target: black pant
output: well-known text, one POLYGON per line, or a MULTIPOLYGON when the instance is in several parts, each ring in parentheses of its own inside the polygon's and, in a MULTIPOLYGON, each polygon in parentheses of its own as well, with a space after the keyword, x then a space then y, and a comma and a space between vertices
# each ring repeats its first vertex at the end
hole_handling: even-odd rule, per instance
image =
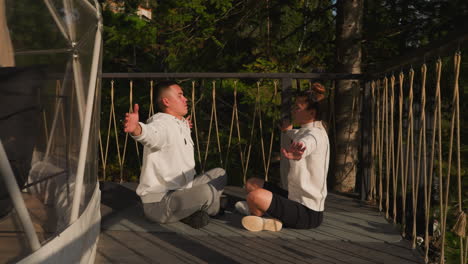
POLYGON ((285 227, 300 229, 305 229, 316 228, 322 223, 323 219, 323 212, 315 211, 297 202, 288 199, 288 191, 285 190, 269 182, 265 182, 264 186, 263 188, 273 193, 273 195, 271 203, 266 213, 269 216, 277 219, 281 221, 285 227))

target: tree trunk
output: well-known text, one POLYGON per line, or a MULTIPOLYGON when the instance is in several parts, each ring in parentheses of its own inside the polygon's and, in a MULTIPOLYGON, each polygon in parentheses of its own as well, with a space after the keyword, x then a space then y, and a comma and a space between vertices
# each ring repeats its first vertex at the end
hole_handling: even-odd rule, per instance
MULTIPOLYGON (((358 80, 341 80, 336 82, 335 113, 336 117, 335 138, 335 150, 334 169, 333 190, 341 192, 349 192, 354 190, 356 183, 356 178, 358 161, 359 131, 359 118, 358 113, 360 85, 358 80)), ((361 48, 362 28, 363 6, 363 0, 337 0, 337 7, 336 30, 336 72, 361 74, 361 59, 362 55, 361 48)))

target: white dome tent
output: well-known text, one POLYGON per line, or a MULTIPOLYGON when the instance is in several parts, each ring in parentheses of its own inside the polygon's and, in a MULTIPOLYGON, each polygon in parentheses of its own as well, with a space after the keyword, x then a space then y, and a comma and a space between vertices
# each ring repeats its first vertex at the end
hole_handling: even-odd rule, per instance
POLYGON ((91 0, 0 0, 0 219, 17 219, 22 224, 17 236, 26 235, 28 248, 22 248, 9 260, 21 263, 93 263, 100 230, 100 194, 98 182, 98 139, 102 42, 102 19, 98 2, 91 0), (42 220, 39 224, 35 222, 37 208, 31 208, 30 204, 40 207, 42 220))

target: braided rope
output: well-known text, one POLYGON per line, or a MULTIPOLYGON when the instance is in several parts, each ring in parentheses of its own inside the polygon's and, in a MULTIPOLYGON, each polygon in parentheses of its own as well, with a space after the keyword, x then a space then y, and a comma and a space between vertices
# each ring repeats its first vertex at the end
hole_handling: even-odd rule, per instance
POLYGON ((389 198, 390 193, 389 192, 390 176, 389 157, 390 159, 389 150, 390 150, 389 145, 389 134, 388 107, 389 109, 388 102, 388 79, 386 76, 384 79, 384 98, 383 96, 384 102, 384 121, 385 143, 385 155, 386 173, 385 177, 386 181, 386 219, 390 218, 389 217, 389 204, 390 196, 389 198))
MULTIPOLYGON (((468 249, 463 247, 463 235, 466 238, 465 247, 468 247, 468 237, 465 232, 466 232, 466 214, 463 213, 462 209, 462 205, 463 201, 462 198, 462 194, 461 169, 461 165, 460 134, 460 119, 459 86, 459 80, 461 60, 461 52, 457 52, 454 59, 455 69, 454 92, 456 92, 456 98, 455 105, 456 109, 457 139, 457 172, 458 194, 458 202, 459 218, 457 223, 461 223, 461 217, 465 216, 464 222, 464 226, 460 226, 461 234, 457 232, 460 237, 460 263, 466 263, 467 259, 466 253, 467 253, 468 249)), ((454 226, 455 232, 457 231, 454 226)))
POLYGON ((405 84, 405 73, 399 72, 399 95, 397 139, 394 130, 395 80, 394 74, 390 78, 390 87, 388 87, 388 78, 373 80, 367 83, 371 90, 371 153, 369 198, 373 200, 378 184, 379 209, 382 210, 382 201, 386 198, 386 217, 389 218, 390 198, 390 179, 393 186, 393 221, 396 222, 397 218, 402 218, 402 236, 406 236, 406 201, 408 189, 412 190, 412 248, 417 246, 417 215, 420 184, 424 195, 425 231, 424 239, 425 247, 425 262, 429 262, 428 254, 430 241, 429 230, 431 215, 431 202, 434 173, 438 175, 440 204, 440 222, 441 238, 436 243, 441 245, 440 263, 444 263, 445 257, 446 236, 451 184, 452 166, 456 166, 457 199, 458 215, 457 220, 451 231, 459 236, 460 256, 460 263, 466 263, 468 255, 468 238, 466 234, 466 214, 463 210, 461 167, 460 112, 459 106, 460 94, 459 80, 461 63, 461 55, 458 51, 454 57, 454 75, 453 94, 450 127, 450 143, 448 147, 448 162, 444 162, 442 154, 442 109, 441 86, 442 60, 438 59, 436 63, 435 102, 431 110, 426 110, 427 68, 426 64, 421 65, 421 90, 420 105, 414 103, 414 80, 415 74, 412 68, 408 73, 408 93, 406 102, 403 88, 405 84), (397 201, 399 180, 401 184, 402 206, 402 217, 397 217, 397 201), (426 111, 433 111, 434 117, 430 130, 426 111), (432 129, 432 136, 428 143, 427 134, 432 129), (415 111, 420 108, 420 112, 416 118, 415 111), (447 171, 445 172, 443 164, 447 164, 447 171), (407 116, 403 113, 407 107, 407 116), (382 181, 385 176, 386 185, 382 181), (385 185, 387 191, 382 190, 385 185), (429 143, 431 148, 426 147, 429 143), (377 173, 379 178, 377 183, 377 173))
POLYGON ((218 146, 218 150, 220 158, 220 163, 222 168, 223 166, 222 152, 221 148, 219 132, 218 125, 217 111, 216 102, 216 83, 214 80, 212 83, 213 86, 212 91, 212 105, 214 110, 213 113, 214 113, 215 127, 217 142, 218 146))
POLYGON ((108 158, 109 150, 110 133, 112 121, 112 117, 114 106, 114 102, 113 98, 114 94, 114 80, 112 80, 111 83, 111 109, 109 113, 109 119, 107 133, 107 137, 105 151, 105 155, 104 153, 104 149, 102 145, 101 132, 100 128, 99 131, 99 139, 100 147, 101 159, 103 171, 103 179, 105 182, 106 178, 107 158, 108 158))
POLYGON ((431 202, 432 191, 433 175, 434 170, 433 170, 435 158, 436 146, 436 136, 439 131, 437 129, 439 121, 438 116, 438 112, 440 100, 437 99, 440 97, 440 87, 441 86, 437 85, 440 81, 440 70, 437 62, 436 64, 436 89, 434 111, 433 112, 434 118, 432 130, 431 151, 430 156, 431 154, 430 160, 428 180, 427 189, 427 198, 425 208, 426 206, 426 230, 425 253, 425 260, 427 264, 430 261, 428 256, 429 252, 429 239, 427 239, 429 235, 427 230, 429 225, 431 202))
MULTIPOLYGON (((417 163, 416 184, 416 190, 412 190, 417 194, 413 198, 413 212, 416 212, 417 206, 416 207, 419 188, 419 181, 421 177, 421 166, 422 166, 423 171, 422 173, 424 181, 424 198, 427 202, 427 194, 426 187, 427 189, 426 178, 426 123, 425 113, 426 97, 426 84, 427 68, 425 64, 421 68, 421 113, 420 117, 421 127, 419 135, 418 146, 418 159, 417 163), (423 160, 422 165, 421 162, 421 156, 423 156, 423 160)), ((415 249, 417 240, 416 235, 416 213, 413 213, 413 243, 412 245, 415 249)), ((429 239, 426 236, 425 239, 429 239)))
MULTIPOLYGON (((406 207, 406 191, 405 178, 404 161, 403 138, 403 103, 404 99, 403 97, 404 73, 400 71, 399 78, 399 85, 400 89, 399 100, 399 126, 398 149, 398 153, 399 165, 401 169, 401 178, 402 202, 403 206, 402 213, 402 222, 406 221, 405 220, 406 212, 405 213, 406 207)), ((398 165, 397 168, 398 170, 398 165)))
MULTIPOLYGON (((450 136, 447 169, 446 187, 445 194, 445 199, 443 199, 441 193, 441 201, 445 200, 444 204, 441 208, 442 245, 445 245, 447 218, 450 187, 451 172, 452 158, 453 149, 454 133, 455 125, 457 125, 458 151, 458 178, 460 178, 460 163, 459 150, 460 146, 459 133, 459 113, 458 115, 459 107, 459 91, 458 82, 460 67, 460 61, 458 53, 454 56, 455 79, 453 99, 454 108, 452 112, 450 136)), ((459 190, 459 207, 459 211, 461 211, 461 190, 459 190)), ((444 258, 444 246, 442 246, 441 253, 441 260, 445 259, 444 258)), ((463 259, 463 252, 459 252, 461 253, 461 259, 463 259)), ((441 191, 443 188, 443 184, 440 187, 441 191)), ((462 187, 459 184, 459 189, 462 187)), ((463 251, 462 247, 460 251, 463 251)), ((461 178, 460 183, 461 185, 461 178)))
MULTIPOLYGON (((434 117, 434 122, 432 134, 432 141, 431 147, 432 145, 430 156, 431 154, 428 174, 424 173, 424 197, 425 205, 424 203, 425 211, 425 262, 428 263, 429 261, 428 252, 429 254, 429 223, 430 215, 431 201, 430 197, 431 197, 432 190, 431 186, 432 186, 433 165, 434 157, 435 144, 436 124, 437 119, 434 117)), ((425 63, 422 67, 422 72, 423 80, 427 79, 426 78, 427 72, 427 67, 425 63)), ((426 160, 424 163, 424 169, 426 166, 426 160)), ((424 139, 424 148, 426 142, 424 139)), ((424 160, 426 159, 424 156, 424 160)))
POLYGON ((254 137, 255 125, 255 121, 257 114, 259 110, 259 91, 259 86, 257 86, 257 91, 254 109, 254 112, 252 120, 252 125, 251 130, 249 143, 243 153, 247 152, 246 154, 245 167, 243 173, 243 181, 245 184, 250 158, 252 144, 254 137))
MULTIPOLYGON (((123 161, 122 156, 120 150, 120 146, 118 137, 117 124, 115 113, 115 109, 114 90, 114 83, 112 80, 111 97, 111 109, 112 117, 114 125, 114 130, 116 142, 116 146, 117 150, 119 165, 121 171, 120 174, 121 176, 122 174, 123 161)), ((108 133, 108 138, 110 135, 110 133, 108 133)), ((106 152, 107 150, 107 149, 108 145, 106 148, 106 152)))
MULTIPOLYGON (((443 225, 443 181, 442 146, 442 124, 441 126, 442 120, 441 109, 442 105, 441 100, 441 90, 440 85, 442 69, 442 61, 443 60, 439 59, 436 64, 436 69, 437 79, 436 86, 437 110, 437 117, 439 121, 437 125, 438 133, 438 149, 439 171, 438 169, 439 175, 439 195, 440 199, 439 204, 441 212, 440 216, 441 230, 445 230, 445 227, 443 225)), ((443 261, 444 247, 442 245, 441 254, 441 261, 443 261)), ((443 239, 441 243, 444 243, 443 239)))
POLYGON ((381 97, 380 91, 381 85, 381 81, 377 79, 377 134, 377 138, 376 136, 377 144, 378 162, 379 184, 378 196, 379 198, 379 211, 382 211, 382 195, 383 191, 382 186, 383 179, 382 178, 382 164, 383 160, 382 156, 382 147, 383 141, 382 132, 381 109, 380 111, 381 97))
POLYGON ((390 147, 391 145, 390 151, 392 171, 393 194, 393 222, 396 223, 397 219, 397 204, 398 182, 397 173, 395 161, 395 156, 394 133, 394 118, 395 88, 395 77, 393 74, 390 79, 391 96, 390 97, 390 108, 391 106, 390 115, 391 115, 390 120, 390 147))
POLYGON ((373 127, 377 127, 375 126, 376 118, 375 109, 377 104, 376 99, 375 91, 376 89, 376 85, 375 81, 371 81, 371 90, 372 100, 371 109, 372 113, 371 122, 371 131, 372 129, 371 136, 371 174, 370 185, 371 187, 369 191, 370 200, 374 200, 375 198, 376 193, 375 186, 376 181, 375 168, 375 157, 377 150, 377 130, 373 127))
POLYGON ((153 115, 155 114, 154 105, 154 94, 153 96, 154 92, 153 93, 154 89, 154 83, 152 79, 150 82, 150 103, 149 107, 148 118, 149 118, 153 115))
MULTIPOLYGON (((272 152, 273 146, 274 137, 275 125, 277 121, 277 116, 275 115, 272 122, 272 128, 270 138, 270 145, 269 149, 267 165, 266 164, 265 180, 268 181, 269 170, 272 156, 272 152)), ((274 83, 274 87, 273 102, 277 97, 278 92, 277 94, 278 89, 277 88, 278 83, 275 79, 274 83)))
MULTIPOLYGON (((409 75, 409 94, 408 98, 409 102, 408 125, 407 129, 406 152, 406 156, 405 171, 404 178, 405 194, 403 198, 403 210, 406 211, 406 199, 408 184, 408 180, 411 176, 412 191, 412 195, 414 195, 414 161, 413 128, 413 98, 414 76, 414 70, 410 68, 409 75)), ((406 220, 407 219, 403 218, 403 237, 407 236, 406 235, 406 220)))
MULTIPOLYGON (((245 169, 246 171, 246 165, 245 154, 242 150, 241 141, 241 136, 239 120, 237 104, 237 101, 236 103, 235 115, 237 128, 238 140, 239 144, 238 142, 240 156, 242 168, 242 172, 244 172, 245 169)), ((243 176, 243 182, 245 185, 246 180, 245 176, 244 178, 243 176)), ((236 92, 236 96, 237 98, 237 94, 236 92)))
MULTIPOLYGON (((208 132, 207 142, 205 151, 204 160, 203 158, 202 173, 204 173, 205 172, 206 164, 208 156, 208 154, 211 138, 212 125, 213 123, 214 112, 213 101, 212 103, 210 119, 209 127, 208 132)), ((212 91, 212 97, 214 92, 215 91, 212 91)), ((212 89, 214 90, 214 85, 212 89)))
POLYGON ((414 166, 415 168, 414 161, 414 120, 413 115, 414 83, 414 70, 410 68, 409 76, 410 74, 410 85, 409 102, 410 100, 409 107, 410 108, 409 115, 409 120, 410 124, 408 128, 409 141, 408 142, 410 150, 410 154, 406 158, 409 164, 411 162, 411 182, 413 209, 413 233, 414 249, 416 246, 416 216, 418 193, 418 189, 419 179, 415 179, 414 166))
MULTIPOLYGON (((267 160, 265 156, 265 150, 263 134, 263 126, 262 113, 261 106, 259 106, 258 113, 259 119, 258 117, 259 125, 260 141, 262 157, 262 161, 264 169, 265 176, 265 180, 268 180, 268 173, 267 160)), ((257 82, 257 88, 259 94, 260 92, 260 82, 257 82)))
POLYGON ((225 165, 227 168, 229 154, 232 141, 232 136, 234 127, 234 123, 236 124, 237 132, 238 143, 239 149, 240 157, 242 172, 243 172, 245 167, 244 154, 242 150, 241 143, 241 137, 239 120, 238 115, 237 94, 237 81, 238 80, 234 81, 234 89, 233 93, 234 101, 232 109, 232 113, 230 127, 230 131, 229 135, 227 151, 225 161, 225 165))
MULTIPOLYGON (((120 168, 120 183, 124 182, 123 181, 123 166, 125 162, 126 153, 128 140, 128 133, 126 133, 123 147, 122 162, 120 168)), ((132 112, 132 108, 133 96, 132 98, 133 90, 133 83, 130 79, 129 88, 130 86, 129 99, 129 108, 128 112, 130 113, 132 112)))
POLYGON ((230 127, 228 139, 228 144, 226 152, 225 163, 224 161, 225 167, 226 169, 228 165, 228 160, 230 152, 230 149, 232 141, 232 136, 234 125, 235 114, 235 110, 237 107, 237 81, 234 81, 234 94, 233 99, 234 101, 232 109, 233 110, 231 116, 230 127))
POLYGON ((192 81, 192 88, 191 99, 192 105, 191 110, 191 114, 193 122, 193 124, 195 132, 196 142, 197 152, 198 160, 201 167, 202 163, 200 148, 198 132, 198 128, 196 114, 196 110, 195 91, 195 81, 192 81))

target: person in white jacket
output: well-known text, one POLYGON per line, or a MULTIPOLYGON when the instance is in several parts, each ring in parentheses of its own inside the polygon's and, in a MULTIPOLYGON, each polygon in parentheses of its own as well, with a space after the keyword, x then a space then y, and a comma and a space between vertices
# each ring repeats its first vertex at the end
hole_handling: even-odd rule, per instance
POLYGON ((221 168, 212 169, 203 174, 196 176, 194 154, 194 144, 191 137, 191 126, 190 117, 186 119, 184 117, 188 112, 187 100, 184 96, 182 88, 174 81, 162 81, 155 86, 155 95, 157 102, 158 113, 150 117, 145 124, 139 121, 139 106, 135 103, 133 112, 126 114, 123 130, 144 146, 143 161, 139 184, 136 191, 143 203, 144 214, 148 219, 160 223, 168 223, 181 221, 195 228, 200 228, 208 224, 210 215, 216 215, 220 209, 220 197, 226 184, 227 178, 225 171, 221 168))
POLYGON ((325 88, 320 83, 314 83, 310 90, 300 92, 296 97, 295 103, 291 113, 295 124, 300 125, 300 129, 293 129, 290 123, 282 124, 282 155, 288 160, 287 167, 287 190, 258 178, 250 178, 246 183, 245 187, 248 193, 246 208, 250 211, 250 215, 243 218, 242 223, 245 228, 251 231, 258 231, 262 230, 279 231, 283 226, 292 228, 303 229, 316 228, 322 223, 327 189, 326 181, 329 163, 330 147, 326 129, 320 117, 323 110, 325 88))

